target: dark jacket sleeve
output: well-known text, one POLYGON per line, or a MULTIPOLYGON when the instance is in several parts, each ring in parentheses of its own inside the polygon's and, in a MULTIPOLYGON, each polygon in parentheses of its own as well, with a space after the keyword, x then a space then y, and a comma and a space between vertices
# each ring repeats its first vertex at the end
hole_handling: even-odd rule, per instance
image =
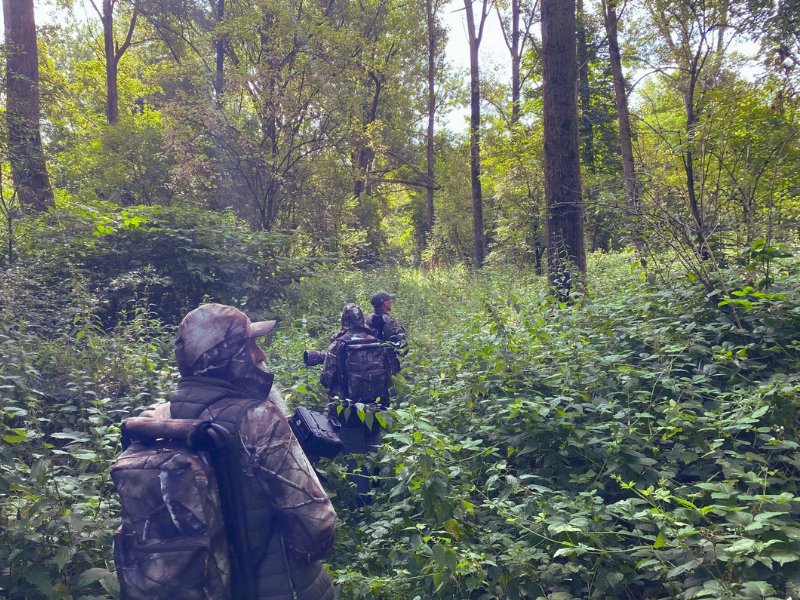
POLYGON ((401 369, 399 356, 404 356, 408 351, 408 342, 406 336, 405 330, 402 325, 387 315, 383 315, 384 324, 381 339, 388 343, 388 347, 386 352, 387 360, 391 374, 395 375, 399 373, 401 369))
POLYGON ((269 401, 249 408, 240 425, 240 435, 245 446, 250 449, 251 463, 254 467, 254 473, 279 515, 279 522, 286 546, 295 559, 307 563, 319 559, 329 551, 333 544, 336 516, 334 509, 305 454, 280 410, 269 401))
POLYGON ((392 343, 396 353, 401 356, 405 355, 408 351, 408 342, 405 330, 403 326, 399 322, 390 317, 385 319, 384 332, 384 339, 392 343))

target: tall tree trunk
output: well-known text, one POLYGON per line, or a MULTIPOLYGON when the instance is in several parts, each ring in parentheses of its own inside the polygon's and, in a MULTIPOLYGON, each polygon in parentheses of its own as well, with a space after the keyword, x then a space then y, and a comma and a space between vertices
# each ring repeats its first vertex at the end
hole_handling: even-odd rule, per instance
MULTIPOLYGON (((279 122, 279 107, 280 67, 269 59, 267 61, 269 71, 263 95, 262 121, 261 125, 262 135, 261 146, 263 154, 267 156, 265 163, 258 167, 260 183, 256 200, 259 208, 261 228, 267 231, 272 229, 277 212, 277 203, 281 185, 277 174, 274 169, 281 146, 281 130, 279 122)), ((276 52, 274 27, 277 19, 277 11, 269 10, 264 13, 260 36, 261 56, 266 57, 273 57, 276 52)))
POLYGON ((433 230, 434 220, 434 207, 435 175, 434 168, 435 146, 434 132, 436 105, 435 72, 437 34, 436 29, 434 0, 426 0, 426 8, 428 43, 428 63, 427 67, 428 101, 428 116, 426 142, 426 155, 427 177, 426 185, 427 197, 427 217, 425 229, 425 244, 429 240, 433 230))
POLYGON ((103 28, 107 95, 106 102, 106 115, 108 124, 112 125, 118 122, 119 118, 118 81, 118 63, 115 56, 115 42, 114 29, 113 6, 112 0, 103 0, 103 6, 102 10, 101 21, 103 28))
POLYGON ((547 248, 548 272, 551 284, 562 294, 568 292, 573 276, 570 267, 584 273, 586 266, 584 239, 584 211, 582 199, 578 136, 576 32, 576 0, 542 0, 543 100, 545 193, 547 208, 547 248))
POLYGON ((694 148, 698 118, 694 105, 694 94, 696 86, 696 78, 694 70, 690 76, 687 92, 684 96, 684 100, 686 116, 686 148, 684 158, 684 169, 686 181, 689 208, 693 219, 697 244, 698 256, 705 261, 710 255, 709 248, 707 243, 704 218, 697 196, 694 169, 694 148))
POLYGON ((105 69, 106 73, 106 115, 108 124, 113 125, 119 121, 118 69, 120 61, 124 54, 131 45, 139 14, 138 4, 134 4, 133 10, 125 39, 120 45, 116 39, 114 20, 114 9, 118 0, 102 0, 102 7, 98 7, 94 0, 89 0, 100 19, 103 29, 105 69))
POLYGON ((712 81, 715 85, 719 84, 719 79, 725 56, 726 48, 726 40, 725 40, 729 14, 728 7, 728 2, 722 2, 719 8, 719 17, 718 15, 719 24, 717 30, 717 37, 714 60, 712 67, 712 81))
POLYGON ((357 167, 357 175, 354 185, 354 197, 359 201, 364 191, 369 195, 370 191, 369 187, 369 174, 374 156, 374 152, 366 139, 366 135, 370 125, 376 121, 380 102, 380 98, 384 83, 382 77, 378 76, 373 73, 369 73, 369 77, 374 87, 374 90, 371 102, 363 119, 363 130, 365 137, 354 154, 354 161, 357 167))
POLYGON ((588 169, 590 173, 595 173, 594 131, 591 110, 591 93, 589 79, 589 63, 590 59, 587 38, 583 0, 577 0, 577 58, 579 78, 580 126, 580 138, 582 142, 582 157, 583 163, 588 169))
POLYGON ((530 13, 523 18, 522 0, 511 0, 511 16, 510 23, 506 24, 503 18, 499 4, 495 3, 495 7, 505 40, 506 45, 509 50, 511 58, 511 112, 510 125, 512 129, 518 123, 521 109, 521 61, 525 44, 533 19, 534 8, 530 8, 530 13))
POLYGON ((4 27, 5 31, 7 92, 6 113, 8 132, 9 158, 13 181, 19 197, 20 204, 27 210, 41 211, 53 206, 54 200, 43 152, 40 128, 40 102, 39 89, 38 52, 33 0, 3 0, 4 27))
POLYGON ((709 230, 702 204, 703 186, 697 184, 703 175, 703 168, 697 175, 694 164, 699 124, 705 103, 704 96, 706 91, 712 89, 723 57, 725 43, 724 30, 729 26, 728 1, 705 3, 677 3, 683 9, 676 13, 671 13, 658 3, 645 3, 662 38, 662 43, 677 65, 675 87, 680 91, 684 104, 686 122, 685 139, 681 145, 683 166, 685 178, 687 207, 692 221, 690 226, 695 238, 694 251, 699 259, 704 260, 711 258, 711 249, 708 242, 709 230), (675 40, 674 32, 680 32, 680 36, 675 40))
POLYGON ((616 10, 617 0, 602 0, 602 6, 605 26, 609 47, 609 55, 617 110, 625 193, 627 202, 627 208, 631 221, 631 230, 634 244, 638 251, 643 251, 643 242, 638 215, 638 185, 634 162, 629 108, 618 40, 618 16, 616 10))
POLYGON ((511 44, 510 49, 512 60, 512 110, 511 123, 512 127, 518 123, 520 114, 520 96, 521 92, 520 71, 521 58, 520 29, 520 0, 512 0, 512 21, 511 44))
MULTIPOLYGON (((228 37, 219 32, 225 17, 225 0, 210 0, 215 16, 215 27, 218 31, 213 41, 216 59, 214 84, 214 106, 219 111, 224 107, 225 80, 225 54, 228 37)), ((229 205, 233 187, 231 172, 224 160, 224 152, 215 144, 209 150, 209 154, 214 170, 214 196, 209 201, 209 207, 215 210, 222 211, 229 205)), ((254 201, 258 204, 258 200, 254 201)))
MULTIPOLYGON (((214 86, 217 106, 221 108, 222 97, 224 93, 224 87, 225 83, 224 74, 224 64, 225 54, 226 36, 220 33, 214 41, 216 57, 216 68, 214 86)), ((222 25, 225 15, 225 0, 217 0, 215 11, 216 24, 218 29, 222 25)))
POLYGON ((485 241, 481 179, 480 142, 480 91, 479 50, 484 26, 488 12, 489 0, 481 0, 481 14, 477 30, 473 8, 473 0, 463 0, 466 12, 470 55, 470 165, 472 200, 473 232, 473 259, 476 267, 481 267, 485 257, 485 241))

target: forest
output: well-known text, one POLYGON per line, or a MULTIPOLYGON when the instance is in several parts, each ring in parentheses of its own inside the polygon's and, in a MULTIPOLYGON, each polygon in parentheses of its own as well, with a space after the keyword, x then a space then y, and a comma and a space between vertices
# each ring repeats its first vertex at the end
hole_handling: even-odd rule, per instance
POLYGON ((110 477, 124 419, 168 398, 179 377, 173 347, 177 323, 204 301, 235 305, 254 319, 277 319, 277 330, 262 345, 288 406, 324 407, 318 369, 303 366, 304 349, 325 350, 347 301, 368 308, 370 295, 381 288, 398 295, 394 315, 406 328, 410 341, 380 452, 362 458, 376 475, 375 503, 354 510, 344 461, 323 459, 318 466, 338 516, 335 547, 324 563, 343 600, 666 598, 788 599, 800 597, 800 81, 800 0, 24 0, 3 0, 0 140, 0 597, 15 600, 120 598, 111 547, 121 510, 110 477), (458 67, 446 50, 457 37, 468 55, 458 67), (501 51, 484 51, 490 30, 501 38, 501 51))

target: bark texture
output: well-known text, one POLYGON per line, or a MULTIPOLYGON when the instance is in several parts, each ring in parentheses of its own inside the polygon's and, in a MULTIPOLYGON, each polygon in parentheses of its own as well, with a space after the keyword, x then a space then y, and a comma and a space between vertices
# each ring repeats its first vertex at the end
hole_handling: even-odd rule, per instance
POLYGON ((574 269, 585 273, 586 265, 584 238, 584 212, 581 183, 578 135, 576 31, 576 0, 542 0, 542 45, 543 59, 545 192, 547 208, 547 246, 549 278, 558 289, 569 288, 574 269))
POLYGON ((8 130, 9 157, 14 185, 21 205, 25 210, 42 211, 54 205, 54 200, 44 156, 40 128, 40 107, 37 39, 33 0, 3 0, 4 25, 7 56, 6 61, 7 94, 6 115, 8 130))
POLYGON ((434 167, 435 145, 434 130, 436 106, 435 72, 438 34, 436 30, 434 0, 426 0, 426 13, 428 36, 428 58, 427 73, 428 95, 428 117, 426 139, 426 165, 427 179, 426 183, 427 199, 427 216, 425 229, 426 233, 426 243, 433 230, 434 220, 434 206, 435 176, 434 167))
POLYGON ((630 117, 618 39, 618 16, 616 8, 617 0, 603 0, 602 4, 605 26, 609 47, 610 66, 611 66, 617 111, 625 192, 627 201, 627 207, 631 220, 631 230, 634 243, 637 249, 642 250, 642 242, 638 218, 638 192, 633 153, 632 136, 630 117))
POLYGON ((473 0, 464 0, 467 22, 470 58, 470 163, 473 227, 473 259, 476 267, 481 267, 485 257, 485 240, 481 178, 480 141, 480 123, 481 119, 480 102, 480 75, 478 54, 484 25, 487 13, 488 0, 481 0, 481 14, 477 26, 473 9, 473 0))

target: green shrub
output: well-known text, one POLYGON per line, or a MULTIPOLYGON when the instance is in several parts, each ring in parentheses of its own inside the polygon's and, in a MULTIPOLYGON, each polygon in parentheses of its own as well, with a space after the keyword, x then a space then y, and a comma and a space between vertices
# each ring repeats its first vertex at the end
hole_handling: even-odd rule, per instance
POLYGON ((426 280, 430 287, 413 287, 417 274, 398 273, 398 317, 406 319, 414 346, 401 380, 403 403, 393 413, 393 428, 379 462, 384 480, 375 505, 356 514, 340 509, 344 524, 332 567, 349 598, 393 598, 782 597, 795 593, 800 569, 797 488, 797 351, 798 313, 797 276, 788 269, 776 284, 781 294, 739 316, 742 327, 706 300, 706 292, 687 283, 651 284, 630 271, 625 257, 594 257, 590 293, 574 306, 556 308, 544 293, 541 280, 495 274, 475 283, 450 272, 435 286, 436 275, 426 280), (413 307, 427 307, 427 317, 413 307))
MULTIPOLYGON (((326 394, 317 381, 319 370, 301 366, 303 348, 325 348, 346 300, 366 304, 371 292, 383 288, 399 293, 394 315, 406 325, 411 342, 382 452, 361 459, 376 475, 375 504, 355 511, 348 509, 353 495, 340 459, 319 464, 341 521, 333 556, 327 561, 343 597, 381 600, 535 598, 783 598, 797 594, 800 575, 798 420, 800 300, 796 265, 787 260, 762 296, 747 289, 747 274, 725 273, 729 290, 712 295, 683 277, 648 278, 630 255, 595 255, 590 262, 589 290, 569 306, 558 305, 547 295, 544 280, 513 269, 477 273, 458 268, 426 272, 394 268, 370 273, 332 270, 291 283, 271 306, 281 325, 267 341, 268 360, 291 405, 323 406, 326 394), (724 299, 743 299, 733 315, 724 299)), ((43 271, 27 286, 14 275, 0 287, 0 454, 0 515, 2 519, 0 588, 8 598, 81 598, 114 596, 109 537, 118 519, 106 472, 117 451, 118 419, 168 395, 176 377, 171 352, 172 328, 136 301, 112 331, 96 318, 98 291, 90 287, 88 275, 70 278, 66 315, 25 294, 48 279, 43 271)))
POLYGON ((123 209, 73 206, 51 211, 40 220, 26 223, 20 237, 27 241, 20 249, 17 269, 27 274, 34 273, 41 290, 58 290, 58 294, 48 294, 45 300, 64 306, 76 281, 89 293, 81 297, 92 303, 90 311, 106 328, 131 315, 137 306, 143 306, 164 322, 177 323, 187 311, 205 301, 216 301, 241 306, 255 314, 267 313, 270 301, 281 296, 286 285, 304 275, 308 275, 319 260, 293 256, 290 235, 276 232, 254 232, 232 215, 184 207, 140 206, 123 209))

